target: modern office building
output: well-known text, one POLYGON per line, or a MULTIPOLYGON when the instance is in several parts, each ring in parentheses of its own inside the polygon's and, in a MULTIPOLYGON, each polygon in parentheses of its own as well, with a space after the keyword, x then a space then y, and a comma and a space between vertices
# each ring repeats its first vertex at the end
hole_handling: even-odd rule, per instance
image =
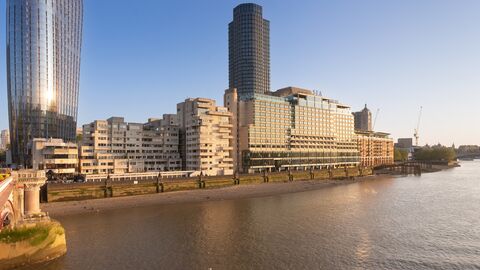
POLYGON ((10 144, 10 134, 8 129, 4 130, 3 129, 0 133, 0 150, 6 150, 7 148, 10 144))
POLYGON ((70 0, 66 1, 50 0, 35 1, 27 0, 6 0, 6 20, 7 24, 6 51, 9 119, 13 162, 22 166, 31 166, 27 145, 35 138, 61 138, 67 141, 74 141, 77 117, 77 108, 79 89, 80 58, 82 38, 83 0, 70 0))
POLYGON ((262 15, 262 7, 256 4, 250 3, 245 4, 241 4, 234 8, 233 15, 233 20, 229 25, 229 87, 237 89, 240 99, 249 97, 255 93, 262 94, 270 92, 270 60, 269 21, 264 19, 262 15))
POLYGON ((138 123, 126 123, 122 117, 112 117, 106 120, 97 120, 89 124, 83 125, 83 131, 82 140, 79 152, 80 154, 80 174, 117 174, 135 172, 151 172, 181 170, 181 162, 180 155, 178 151, 179 145, 178 136, 179 126, 175 115, 164 115, 162 119, 150 119, 148 123, 144 124, 138 123))
POLYGON ((35 170, 44 170, 47 176, 53 179, 72 179, 74 175, 78 173, 78 147, 76 143, 69 142, 65 142, 61 139, 54 139, 34 138, 31 146, 32 158, 32 168, 35 170))
POLYGON ((234 153, 239 153, 234 157, 235 169, 241 172, 251 172, 267 170, 274 171, 292 169, 326 168, 350 166, 357 166, 359 162, 359 157, 354 130, 354 122, 350 107, 342 104, 335 100, 317 95, 310 90, 293 87, 288 87, 269 94, 254 94, 248 99, 240 100, 236 89, 226 90, 224 97, 225 106, 233 113, 234 118, 232 122, 233 130, 232 134, 236 134, 236 138, 232 138, 232 148, 234 153))
POLYGON ((355 133, 357 138, 357 142, 358 150, 360 154, 360 165, 366 167, 373 167, 392 164, 394 163, 394 146, 393 139, 390 138, 388 133, 356 130, 355 133))
POLYGON ((233 165, 231 141, 232 141, 232 126, 231 122, 232 114, 224 107, 216 106, 215 100, 202 98, 190 98, 181 103, 177 104, 177 113, 180 129, 180 150, 182 158, 183 170, 192 171, 199 171, 204 175, 229 175, 233 174, 233 165))
POLYGON ((366 104, 365 103, 365 108, 361 111, 352 113, 354 116, 355 130, 366 131, 372 131, 372 115, 370 110, 368 109, 366 104))

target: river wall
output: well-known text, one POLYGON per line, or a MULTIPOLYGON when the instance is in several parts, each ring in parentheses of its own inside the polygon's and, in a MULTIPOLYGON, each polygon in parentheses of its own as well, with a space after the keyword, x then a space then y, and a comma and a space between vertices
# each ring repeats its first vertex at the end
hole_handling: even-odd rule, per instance
POLYGON ((64 255, 67 250, 64 228, 58 222, 50 221, 36 223, 19 225, 12 229, 3 230, 0 234, 0 270, 14 269, 21 266, 34 264, 49 261, 64 255))
POLYGON ((184 178, 147 180, 141 179, 108 181, 67 184, 57 183, 50 183, 45 185, 41 191, 41 197, 43 202, 75 201, 82 200, 115 197, 147 194, 186 190, 190 190, 208 188, 217 188, 236 185, 295 181, 306 180, 345 179, 350 179, 354 177, 372 175, 372 168, 352 167, 354 168, 340 168, 328 170, 301 171, 283 172, 279 172, 264 174, 243 174, 236 176, 222 176, 190 178, 184 178))

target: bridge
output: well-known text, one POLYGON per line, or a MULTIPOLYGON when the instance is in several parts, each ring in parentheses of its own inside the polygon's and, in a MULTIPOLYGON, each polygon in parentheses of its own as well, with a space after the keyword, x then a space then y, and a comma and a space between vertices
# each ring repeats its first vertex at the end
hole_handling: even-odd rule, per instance
POLYGON ((0 229, 10 226, 14 226, 18 224, 32 222, 46 217, 46 215, 41 212, 39 195, 40 187, 45 184, 46 178, 44 171, 28 170, 18 170, 6 175, 0 181, 0 229))
POLYGON ((0 229, 14 223, 15 216, 15 212, 13 202, 13 190, 15 186, 14 184, 13 177, 7 174, 7 178, 1 181, 0 184, 0 229))

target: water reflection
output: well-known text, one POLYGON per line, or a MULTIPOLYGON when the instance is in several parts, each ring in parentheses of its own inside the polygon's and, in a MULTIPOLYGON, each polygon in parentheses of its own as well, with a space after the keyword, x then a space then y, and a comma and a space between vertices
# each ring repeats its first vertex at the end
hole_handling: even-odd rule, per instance
POLYGON ((118 210, 97 214, 66 217, 59 220, 66 226, 69 249, 67 256, 39 269, 266 269, 462 269, 480 269, 480 211, 480 184, 476 176, 480 171, 480 162, 466 162, 462 168, 433 174, 425 174, 420 177, 393 178, 368 181, 313 191, 261 198, 147 207, 118 210))

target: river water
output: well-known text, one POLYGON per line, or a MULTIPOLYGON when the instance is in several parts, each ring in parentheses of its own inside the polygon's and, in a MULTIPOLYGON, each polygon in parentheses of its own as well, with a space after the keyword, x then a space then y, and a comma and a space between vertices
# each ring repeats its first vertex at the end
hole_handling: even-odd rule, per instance
POLYGON ((418 177, 403 177, 372 180, 311 191, 267 197, 187 204, 153 206, 110 211, 99 214, 69 216, 59 219, 67 230, 68 252, 66 256, 44 266, 37 266, 33 269, 253 269, 480 269, 480 161, 461 162, 462 167, 418 177))

